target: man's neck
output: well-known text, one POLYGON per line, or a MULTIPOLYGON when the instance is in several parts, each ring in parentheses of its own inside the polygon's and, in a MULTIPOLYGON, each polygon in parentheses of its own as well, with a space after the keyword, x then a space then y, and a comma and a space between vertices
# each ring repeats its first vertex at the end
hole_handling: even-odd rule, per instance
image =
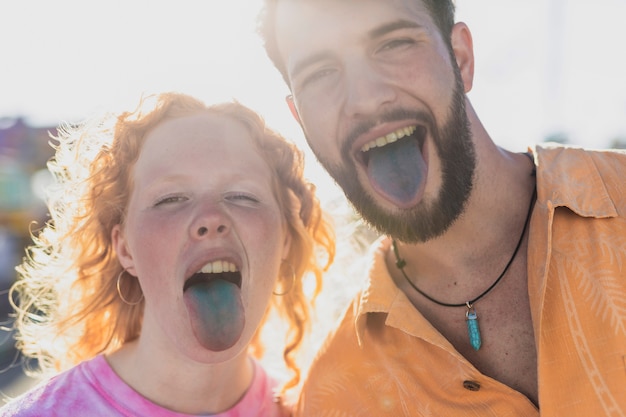
MULTIPOLYGON (((442 235, 423 243, 409 244, 398 242, 398 250, 407 265, 404 269, 414 283, 421 282, 424 287, 434 292, 443 291, 453 298, 456 291, 464 294, 471 293, 473 289, 488 286, 502 272, 502 267, 514 252, 528 214, 528 209, 535 185, 531 162, 526 155, 499 150, 496 159, 490 159, 489 164, 478 163, 475 184, 465 210, 453 225, 442 235), (477 277, 481 278, 464 281, 464 277, 477 277)), ((405 280, 395 266, 395 256, 390 252, 387 257, 387 262, 394 280, 405 280)))

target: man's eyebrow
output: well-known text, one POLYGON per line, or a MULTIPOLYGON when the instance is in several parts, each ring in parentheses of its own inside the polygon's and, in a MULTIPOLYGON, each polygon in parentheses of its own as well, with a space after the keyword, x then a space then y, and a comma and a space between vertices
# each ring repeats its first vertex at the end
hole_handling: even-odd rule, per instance
POLYGON ((412 29, 421 28, 421 25, 413 21, 402 19, 388 23, 384 24, 369 31, 368 34, 370 38, 376 38, 399 29, 412 29))
MULTIPOLYGON (((368 37, 371 39, 379 37, 396 30, 405 29, 417 29, 423 26, 413 21, 402 19, 400 19, 395 21, 384 24, 373 29, 368 32, 368 37)), ((295 64, 290 72, 290 77, 294 78, 307 67, 320 61, 331 58, 331 53, 327 51, 324 51, 305 58, 295 64)))

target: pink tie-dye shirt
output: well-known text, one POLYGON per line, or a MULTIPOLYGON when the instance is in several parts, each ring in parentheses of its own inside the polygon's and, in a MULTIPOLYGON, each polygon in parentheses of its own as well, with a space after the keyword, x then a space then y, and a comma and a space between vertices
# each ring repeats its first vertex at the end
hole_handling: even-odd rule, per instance
MULTIPOLYGON (((0 417, 11 416, 27 417, 40 416, 88 416, 93 417, 104 416, 111 417, 118 416, 181 417, 190 415, 175 412, 161 407, 143 397, 124 382, 112 369, 103 356, 97 356, 53 378, 12 401, 0 409, 0 417)), ((216 415, 221 417, 282 416, 280 406, 273 402, 273 391, 277 384, 263 369, 258 363, 254 361, 255 369, 253 382, 243 398, 232 409, 216 415)))

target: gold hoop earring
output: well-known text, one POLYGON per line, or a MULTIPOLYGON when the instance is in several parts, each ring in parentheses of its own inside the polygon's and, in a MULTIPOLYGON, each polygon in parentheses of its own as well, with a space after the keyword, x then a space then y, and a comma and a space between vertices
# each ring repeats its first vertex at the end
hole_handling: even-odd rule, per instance
POLYGON ((117 291, 120 298, 124 303, 130 306, 138 305, 138 304, 142 302, 144 297, 143 293, 142 293, 140 298, 136 301, 132 302, 130 302, 123 296, 120 285, 121 278, 123 274, 127 270, 122 270, 118 275, 117 279, 116 284, 117 291))
POLYGON ((293 287, 295 283, 296 277, 296 272, 293 266, 290 262, 284 262, 284 264, 288 265, 291 270, 291 284, 287 290, 279 293, 278 294, 275 290, 271 293, 276 296, 283 296, 289 293, 293 287))

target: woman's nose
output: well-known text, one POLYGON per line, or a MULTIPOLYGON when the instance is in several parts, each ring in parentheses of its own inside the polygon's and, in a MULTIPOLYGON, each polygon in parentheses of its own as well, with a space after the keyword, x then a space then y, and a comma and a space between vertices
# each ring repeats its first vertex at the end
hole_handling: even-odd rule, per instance
MULTIPOLYGON (((197 232, 198 236, 203 236, 207 234, 209 230, 206 226, 200 226, 197 232)), ((219 225, 216 230, 218 234, 219 233, 222 233, 227 230, 225 225, 219 225)))
POLYGON ((230 218, 217 206, 210 207, 202 207, 192 223, 190 229, 191 236, 196 239, 227 234, 230 229, 230 218))

